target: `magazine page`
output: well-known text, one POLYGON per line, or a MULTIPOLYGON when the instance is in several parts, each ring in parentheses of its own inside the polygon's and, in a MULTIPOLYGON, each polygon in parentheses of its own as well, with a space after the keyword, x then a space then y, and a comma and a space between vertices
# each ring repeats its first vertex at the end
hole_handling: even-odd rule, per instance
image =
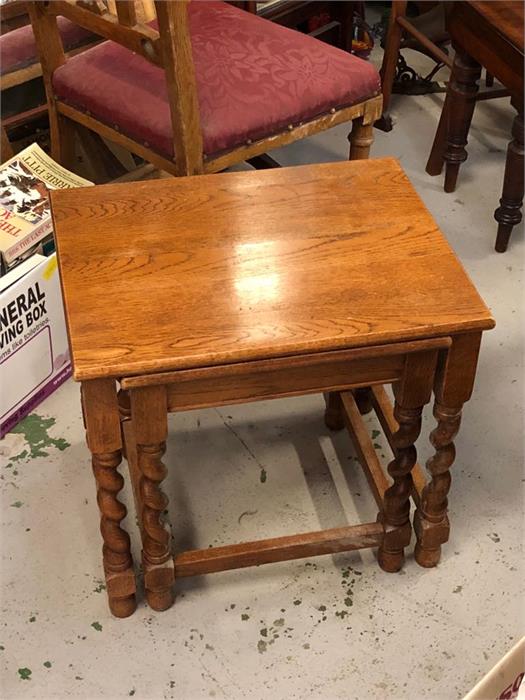
POLYGON ((0 253, 7 268, 16 259, 28 253, 36 243, 50 233, 52 227, 47 189, 52 189, 88 186, 91 182, 72 173, 55 162, 36 144, 32 144, 0 167, 0 253))

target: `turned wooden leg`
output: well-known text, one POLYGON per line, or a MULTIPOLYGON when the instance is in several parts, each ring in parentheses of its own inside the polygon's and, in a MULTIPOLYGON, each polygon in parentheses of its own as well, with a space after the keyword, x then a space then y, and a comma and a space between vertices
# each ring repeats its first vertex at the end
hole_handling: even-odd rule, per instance
POLYGON ((3 163, 14 155, 14 153, 6 131, 3 126, 0 128, 1 136, 0 163, 3 163))
POLYGON ((376 127, 389 132, 392 128, 392 122, 388 114, 388 110, 394 81, 399 54, 402 35, 402 28, 397 22, 397 18, 406 14, 407 1, 392 0, 388 28, 385 43, 383 59, 380 71, 382 88, 383 102, 383 114, 380 120, 375 123, 376 127))
POLYGON ((343 416, 341 396, 339 392, 326 392, 324 396, 326 407, 324 417, 326 426, 333 431, 339 431, 343 429, 345 425, 343 416))
POLYGON ((366 159, 369 157, 369 151, 374 139, 373 134, 373 126, 371 123, 363 124, 363 117, 360 117, 353 120, 352 130, 348 137, 350 144, 349 160, 366 159))
MULTIPOLYGON (((326 406, 325 413, 325 423, 328 428, 333 431, 340 431, 345 427, 345 423, 341 397, 339 392, 328 392, 324 394, 326 406)), ((370 387, 364 387, 351 390, 360 413, 364 415, 368 413, 373 409, 372 394, 370 387)))
POLYGON ((361 415, 365 415, 371 412, 373 408, 373 403, 372 399, 373 397, 372 392, 370 387, 365 387, 352 390, 353 395, 357 406, 361 415))
POLYGON ((140 516, 143 551, 142 556, 147 603, 155 610, 160 611, 168 608, 174 603, 174 566, 171 548, 171 534, 169 526, 164 517, 164 512, 168 506, 168 499, 161 489, 161 484, 167 473, 162 457, 165 451, 165 441, 167 434, 167 399, 165 386, 148 386, 130 390, 131 413, 137 448, 137 459, 140 472, 140 500, 142 511, 140 516))
POLYGON ((449 104, 450 102, 448 93, 443 105, 430 154, 426 166, 426 172, 432 176, 440 175, 442 171, 444 162, 444 154, 447 137, 448 117, 449 104))
POLYGON ((449 100, 447 134, 447 144, 444 156, 446 164, 445 183, 444 188, 446 193, 455 191, 460 165, 467 159, 467 152, 465 148, 476 101, 476 95, 479 88, 477 82, 481 74, 481 68, 479 64, 460 48, 456 46, 456 53, 453 65, 451 79, 449 83, 447 98, 449 100))
POLYGON ((117 498, 124 484, 124 478, 118 473, 117 468, 121 461, 121 438, 116 389, 114 380, 91 380, 82 383, 82 403, 88 446, 92 454, 92 464, 97 486, 97 500, 101 515, 100 528, 103 539, 103 562, 110 610, 116 617, 126 617, 132 614, 136 608, 136 587, 128 533, 122 528, 121 523, 127 513, 126 508, 117 498))
POLYGON ((137 448, 133 422, 131 419, 131 405, 129 392, 122 389, 118 393, 118 401, 121 424, 122 443, 123 447, 122 452, 128 464, 128 469, 132 486, 136 514, 139 528, 142 535, 142 501, 140 491, 140 486, 141 474, 138 463, 137 448))
POLYGON ((394 386, 395 403, 394 408, 394 415, 399 426, 393 437, 395 457, 388 466, 388 471, 394 483, 385 491, 383 509, 378 518, 384 525, 384 538, 378 552, 378 562, 382 569, 388 572, 400 571, 404 562, 404 548, 409 544, 411 536, 410 513, 410 495, 412 487, 411 471, 417 460, 415 442, 420 433, 422 409, 430 397, 437 359, 437 352, 427 352, 407 356, 404 375, 401 381, 394 386))
POLYGON ((494 216, 499 225, 495 247, 496 252, 502 252, 506 251, 513 227, 521 222, 522 217, 521 208, 523 203, 524 189, 524 128, 523 111, 515 116, 512 129, 512 139, 508 146, 502 195, 499 206, 496 210, 494 216))
POLYGON ((452 347, 441 355, 437 375, 435 391, 436 397, 434 415, 438 423, 430 437, 435 453, 427 462, 426 466, 431 479, 424 488, 414 520, 414 525, 417 541, 415 551, 416 560, 422 567, 432 567, 438 564, 441 554, 441 545, 448 541, 450 528, 447 513, 448 497, 451 481, 450 470, 455 458, 455 447, 453 441, 459 430, 462 406, 471 396, 475 375, 481 335, 476 333, 454 338, 452 347))
POLYGON ((51 149, 52 158, 65 167, 75 172, 75 148, 76 128, 74 122, 60 114, 53 105, 53 109, 49 110, 51 149))
POLYGON ((415 555, 417 561, 421 566, 428 567, 436 566, 439 561, 441 552, 441 544, 448 540, 449 530, 449 524, 447 514, 448 501, 447 496, 450 488, 451 478, 449 470, 455 459, 455 447, 453 441, 459 429, 461 414, 461 407, 449 407, 443 406, 436 402, 434 406, 434 416, 438 423, 430 436, 431 443, 435 449, 435 453, 427 462, 426 466, 431 478, 430 482, 426 485, 423 491, 419 508, 415 518, 415 527, 418 540, 416 544, 415 555))

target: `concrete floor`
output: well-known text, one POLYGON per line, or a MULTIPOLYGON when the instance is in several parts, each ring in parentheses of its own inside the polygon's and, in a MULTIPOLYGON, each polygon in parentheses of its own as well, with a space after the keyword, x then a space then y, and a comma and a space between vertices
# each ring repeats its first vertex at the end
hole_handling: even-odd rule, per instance
MULTIPOLYGON (((394 99, 397 126, 391 134, 377 133, 373 156, 396 155, 495 314, 497 329, 485 334, 475 394, 466 408, 459 438, 450 505, 452 535, 437 570, 423 570, 414 563, 411 546, 404 570, 393 576, 380 571, 370 551, 265 566, 181 581, 176 605, 168 613, 154 613, 141 602, 135 615, 125 620, 113 619, 108 612, 102 574, 97 509, 88 453, 84 441, 77 385, 69 381, 3 442, 1 613, 2 698, 200 698, 435 698, 461 698, 523 634, 523 422, 523 227, 517 227, 507 254, 493 252, 496 226, 492 216, 499 197, 512 111, 503 101, 479 104, 471 133, 468 158, 456 194, 443 194, 441 179, 427 176, 424 170, 443 96, 394 99)), ((167 483, 176 547, 204 546, 375 519, 375 506, 344 434, 331 436, 322 424, 322 398, 308 397, 171 416, 167 461, 172 467, 167 483)), ((276 157, 284 164, 337 160, 347 157, 346 126, 282 150, 276 157)), ((430 454, 427 436, 433 420, 428 409, 419 448, 421 461, 430 454)), ((133 507, 126 524, 137 541, 133 507)))

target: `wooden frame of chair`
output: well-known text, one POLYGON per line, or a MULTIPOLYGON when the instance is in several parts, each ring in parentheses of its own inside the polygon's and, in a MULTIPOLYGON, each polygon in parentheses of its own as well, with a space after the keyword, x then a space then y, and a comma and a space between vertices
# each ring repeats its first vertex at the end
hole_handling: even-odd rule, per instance
MULTIPOLYGON (((380 71, 382 84, 383 104, 383 114, 375 126, 389 132, 392 128, 392 122, 388 112, 400 49, 403 30, 416 40, 437 62, 445 64, 452 72, 453 59, 414 26, 406 17, 407 0, 393 0, 389 21, 382 64, 380 71)), ((439 156, 438 151, 442 150, 446 136, 446 116, 440 122, 427 169, 428 174, 438 174, 442 171, 436 163, 439 156), (439 168, 439 173, 430 172, 439 168)), ((486 92, 480 93, 477 99, 482 100, 509 96, 508 91, 499 88, 486 92)), ((487 74, 486 81, 487 87, 492 87, 493 77, 487 74)))
MULTIPOLYGON (((2 75, 0 88, 2 93, 6 90, 43 76, 42 64, 37 60, 36 62, 2 75)), ((9 143, 7 132, 21 125, 40 118, 48 112, 48 104, 42 104, 35 107, 2 120, 2 126, 3 132, 2 141, 3 145, 6 138, 9 143)), ((1 20, 14 18, 18 20, 19 26, 12 28, 15 30, 29 23, 29 1, 21 0, 0 7, 1 20)), ((84 44, 64 53, 65 58, 70 58, 96 44, 98 40, 90 44, 84 44)), ((114 0, 108 0, 108 5, 114 4, 114 0)))
POLYGON ((41 58, 48 100, 53 158, 67 166, 71 145, 71 125, 75 122, 122 146, 157 167, 174 175, 186 175, 217 172, 235 163, 259 156, 271 149, 279 147, 347 121, 352 121, 350 159, 366 158, 373 140, 372 127, 382 110, 382 98, 380 94, 364 102, 330 112, 308 122, 292 125, 278 134, 242 145, 211 158, 204 154, 187 12, 188 0, 170 1, 155 0, 159 31, 137 20, 133 0, 116 0, 116 16, 107 11, 100 1, 55 0, 48 3, 30 2, 30 13, 41 58), (173 161, 55 97, 51 80, 53 72, 66 61, 56 19, 59 14, 106 39, 119 43, 165 71, 173 132, 174 152, 176 156, 173 161))

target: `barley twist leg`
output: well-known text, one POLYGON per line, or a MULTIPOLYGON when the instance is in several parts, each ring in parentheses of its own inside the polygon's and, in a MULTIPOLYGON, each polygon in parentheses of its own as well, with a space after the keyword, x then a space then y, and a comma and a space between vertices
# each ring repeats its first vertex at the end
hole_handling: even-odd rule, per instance
POLYGON ((378 561, 382 569, 389 572, 395 572, 401 569, 404 561, 404 547, 409 544, 411 535, 410 514, 411 471, 417 460, 416 448, 414 444, 420 432, 422 407, 410 408, 404 408, 396 401, 394 412, 399 427, 394 435, 395 457, 388 466, 388 471, 394 482, 385 493, 382 518, 385 531, 384 539, 378 553, 378 561))
POLYGON ((117 498, 124 485, 124 480, 117 470, 121 460, 121 446, 120 425, 115 386, 113 380, 93 380, 82 384, 82 401, 88 446, 92 454, 92 465, 97 487, 97 500, 100 512, 100 529, 103 540, 103 561, 109 605, 112 613, 118 617, 126 617, 133 613, 136 608, 135 593, 136 589, 129 535, 120 524, 126 516, 127 510, 123 503, 117 498))
POLYGON ((417 540, 415 551, 415 559, 421 566, 428 567, 436 566, 441 556, 441 545, 448 540, 450 527, 447 515, 448 495, 451 483, 450 469, 455 459, 455 447, 453 441, 459 430, 461 417, 461 407, 447 407, 436 402, 434 409, 434 415, 437 421, 437 425, 430 435, 430 440, 436 452, 428 461, 426 466, 431 478, 423 491, 420 505, 415 515, 414 524, 417 540))
POLYGON ((143 550, 142 555, 147 602, 152 608, 159 611, 169 608, 174 603, 174 567, 171 549, 171 534, 169 525, 163 517, 168 505, 168 499, 161 489, 161 485, 167 474, 167 469, 161 460, 166 448, 165 441, 167 430, 167 414, 166 393, 164 387, 145 387, 131 391, 131 415, 136 438, 138 469, 140 476, 139 484, 141 511, 140 517, 143 550))

